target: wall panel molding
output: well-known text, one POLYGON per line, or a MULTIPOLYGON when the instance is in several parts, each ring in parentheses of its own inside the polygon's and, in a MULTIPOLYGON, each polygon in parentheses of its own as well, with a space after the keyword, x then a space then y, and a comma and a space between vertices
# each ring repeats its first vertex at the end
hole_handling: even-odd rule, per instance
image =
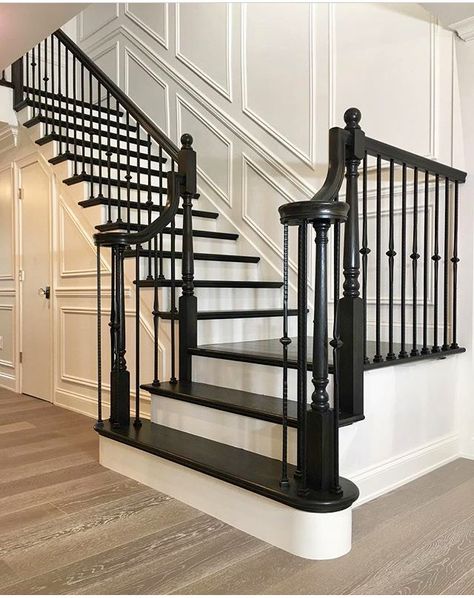
POLYGON ((79 28, 78 36, 80 44, 93 36, 106 26, 120 17, 119 3, 108 3, 107 5, 114 9, 111 13, 110 17, 104 21, 96 23, 95 29, 93 29, 86 35, 84 35, 84 11, 80 12, 78 20, 79 24, 78 30, 79 28))
POLYGON ((183 108, 186 110, 227 147, 227 185, 225 190, 217 184, 210 174, 204 171, 199 165, 199 158, 198 161, 198 173, 215 193, 230 207, 232 207, 233 169, 233 146, 232 141, 228 138, 194 107, 188 102, 178 93, 176 93, 177 117, 177 136, 178 140, 183 132, 182 127, 182 112, 183 108))
MULTIPOLYGON (((164 49, 169 50, 169 6, 166 2, 159 5, 163 8, 164 24, 164 32, 163 36, 153 29, 146 23, 136 15, 130 7, 133 7, 133 3, 125 3, 124 15, 133 22, 147 34, 161 45, 164 49)), ((157 4, 153 5, 157 7, 157 4)))
POLYGON ((226 3, 226 86, 223 86, 212 78, 199 67, 188 57, 183 54, 181 48, 180 13, 181 8, 179 3, 175 3, 175 57, 222 96, 230 102, 232 102, 232 68, 231 51, 232 29, 232 3, 226 3))

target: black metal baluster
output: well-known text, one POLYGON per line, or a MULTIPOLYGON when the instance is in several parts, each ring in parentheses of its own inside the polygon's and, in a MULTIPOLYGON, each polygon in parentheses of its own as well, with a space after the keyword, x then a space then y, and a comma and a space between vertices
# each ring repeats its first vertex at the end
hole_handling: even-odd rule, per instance
POLYGON ((424 226, 423 261, 424 265, 423 270, 423 345, 420 354, 425 355, 430 353, 430 349, 428 346, 428 293, 429 271, 429 246, 428 242, 429 222, 429 172, 425 170, 424 187, 425 194, 424 197, 424 226))
POLYGON ((35 117, 36 115, 36 85, 35 87, 36 81, 36 65, 37 67, 36 58, 36 51, 35 47, 31 50, 32 58, 32 63, 31 61, 32 73, 31 75, 32 79, 32 116, 35 117))
POLYGON ((445 214, 444 249, 444 294, 443 296, 444 300, 443 317, 444 318, 443 325, 444 328, 443 333, 443 339, 442 352, 450 349, 449 341, 448 329, 449 323, 449 248, 449 234, 450 216, 449 207, 450 191, 449 186, 450 182, 447 176, 445 179, 445 214))
POLYGON ((102 313, 101 304, 101 269, 100 246, 98 244, 96 253, 97 259, 97 372, 98 390, 97 388, 98 396, 98 415, 96 424, 99 428, 103 426, 102 409, 102 324, 101 317, 102 313))
MULTIPOLYGON (((119 183, 117 187, 117 214, 116 223, 122 223, 122 211, 121 192, 121 188, 120 181, 121 183, 122 170, 120 169, 117 175, 117 179, 119 183)), ((117 158, 117 162, 120 164, 121 160, 118 146, 120 144, 117 139, 117 150, 116 154, 117 158)), ((117 119, 118 121, 119 104, 118 100, 116 100, 116 105, 117 119)))
MULTIPOLYGON (((333 394, 334 428, 333 432, 334 440, 334 471, 333 492, 337 493, 341 492, 339 481, 339 416, 340 412, 339 371, 339 352, 343 344, 340 336, 339 315, 339 301, 340 291, 339 287, 340 275, 340 223, 336 221, 334 225, 334 310, 333 333, 333 337, 330 344, 333 349, 333 394)), ((366 179, 367 156, 364 157, 364 165, 365 177, 366 179)), ((365 187, 365 197, 366 195, 366 185, 365 187)), ((363 254, 363 258, 368 254, 363 254)), ((364 329, 366 333, 366 323, 364 329)))
MULTIPOLYGON (((30 97, 30 52, 27 52, 25 57, 26 67, 26 100, 28 101, 30 97)), ((5 71, 2 71, 2 78, 1 82, 6 84, 5 75, 5 71)))
MULTIPOLYGON (((85 104, 85 70, 84 65, 85 64, 81 63, 81 101, 82 123, 82 132, 81 155, 81 174, 86 175, 85 163, 85 159, 86 135, 86 127, 85 123, 86 119, 85 104)), ((92 114, 89 114, 90 120, 90 124, 92 127, 92 114)), ((91 171, 90 175, 93 176, 93 171, 91 171)))
POLYGON ((137 283, 135 287, 135 355, 135 410, 134 427, 141 427, 140 412, 140 286, 139 282, 140 278, 140 245, 137 244, 135 254, 135 279, 137 283))
POLYGON ((381 257, 382 253, 381 242, 381 227, 382 229, 381 216, 381 156, 377 155, 376 172, 376 311, 376 353, 374 357, 374 362, 383 362, 383 357, 381 353, 381 308, 380 304, 381 300, 381 257))
POLYGON ((297 349, 297 415, 298 419, 297 438, 297 468, 295 472, 295 477, 301 478, 301 492, 305 493, 307 485, 306 457, 307 389, 307 224, 306 221, 298 226, 298 321, 297 326, 298 330, 297 349))
POLYGON ((38 116, 40 116, 41 118, 42 112, 42 81, 41 58, 41 43, 37 45, 38 51, 38 116))
MULTIPOLYGON (((111 134, 110 111, 110 93, 111 92, 107 91, 106 99, 107 113, 107 150, 106 154, 107 158, 107 187, 108 185, 107 194, 107 221, 109 224, 112 223, 112 187, 111 164, 111 158, 112 154, 111 147, 111 134)), ((120 184, 120 172, 119 165, 117 165, 117 180, 120 184)), ((117 155, 117 160, 119 159, 117 155)))
MULTIPOLYGON (((364 363, 369 363, 370 362, 367 349, 367 294, 368 272, 368 256, 371 251, 368 245, 368 230, 367 207, 367 152, 365 152, 363 163, 363 176, 362 181, 363 185, 362 192, 362 247, 360 250, 362 257, 362 288, 364 311, 364 363)), ((337 230, 339 235, 339 224, 336 224, 337 230)), ((335 302, 340 298, 335 296, 335 302)), ((336 303, 334 309, 336 314, 336 303)))
POLYGON ((54 121, 57 115, 57 120, 60 120, 60 114, 56 114, 56 89, 55 85, 56 81, 55 72, 55 67, 54 44, 54 36, 50 36, 51 64, 51 104, 50 102, 51 110, 51 131, 52 135, 55 135, 55 126, 54 121))
MULTIPOLYGON (((90 128, 89 133, 89 142, 90 150, 89 148, 90 156, 90 182, 89 186, 90 192, 90 199, 94 199, 94 183, 93 179, 94 169, 94 151, 93 147, 94 143, 94 137, 92 128, 90 128)), ((89 70, 89 115, 92 116, 93 94, 93 83, 92 74, 89 70)))
MULTIPOLYGON (((99 192, 98 196, 100 199, 104 199, 103 192, 103 147, 102 138, 100 133, 100 129, 98 127, 97 132, 98 154, 99 161, 98 166, 99 170, 98 175, 98 188, 99 192)), ((97 89, 98 98, 97 96, 97 102, 98 108, 100 108, 102 104, 102 99, 101 95, 102 91, 102 86, 99 80, 98 82, 97 89)), ((92 120, 91 122, 91 131, 94 131, 94 127, 92 127, 92 120)), ((118 189, 120 189, 120 179, 118 182, 118 189)), ((98 112, 99 116, 102 112, 99 109, 98 112)), ((119 142, 117 139, 117 145, 119 142)))
POLYGON ((389 288, 389 350, 386 359, 391 360, 397 359, 393 349, 394 302, 394 259, 396 255, 396 252, 394 248, 394 161, 390 159, 389 182, 389 248, 386 254, 388 258, 389 288))
POLYGON ((400 314, 401 330, 400 339, 401 337, 401 347, 398 357, 402 359, 408 357, 408 353, 406 350, 406 257, 407 235, 407 231, 406 227, 407 223, 407 208, 406 204, 407 196, 407 168, 406 163, 403 163, 402 168, 402 197, 401 248, 401 310, 400 314))
POLYGON ((283 247, 283 334, 280 340, 283 348, 283 376, 282 409, 282 465, 280 487, 289 487, 287 455, 288 443, 288 347, 291 341, 288 335, 288 225, 284 224, 283 247))
POLYGON ((160 384, 158 367, 159 353, 159 308, 158 285, 158 277, 156 276, 157 268, 157 236, 155 236, 153 240, 154 246, 154 269, 155 275, 153 281, 153 312, 154 344, 154 357, 153 361, 154 367, 154 377, 153 384, 157 386, 160 384))
POLYGON ((451 259, 453 270, 453 302, 452 325, 452 338, 451 349, 458 349, 459 347, 457 340, 457 299, 458 295, 457 288, 457 278, 459 258, 458 255, 458 237, 459 215, 459 194, 458 181, 454 181, 454 227, 453 250, 453 256, 451 259))
MULTIPOLYGON (((65 91, 66 111, 65 109, 66 116, 65 125, 64 123, 66 151, 65 152, 66 156, 70 157, 69 142, 69 133, 70 113, 69 90, 69 52, 67 47, 65 47, 65 91)), ((62 122, 59 127, 63 127, 62 122)))
MULTIPOLYGON (((127 186, 127 207, 126 211, 127 215, 127 231, 130 232, 131 224, 131 190, 130 183, 131 179, 130 164, 131 153, 130 148, 130 134, 129 130, 130 126, 130 115, 128 111, 126 113, 126 137, 127 135, 126 148, 127 172, 126 176, 127 186)), ((140 148, 137 144, 137 152, 140 153, 140 148)), ((119 143, 118 139, 116 143, 119 143)))
MULTIPOLYGON (((63 103, 63 92, 62 61, 62 46, 60 41, 58 38, 57 43, 58 65, 58 120, 62 120, 63 110, 64 110, 63 103)), ((63 133, 61 123, 59 123, 58 130, 58 151, 59 155, 62 155, 63 149, 63 133)))
POLYGON ((418 168, 414 167, 413 192, 413 238, 412 253, 410 257, 412 261, 412 332, 412 348, 410 352, 410 356, 417 356, 419 353, 417 346, 417 266, 419 257, 418 250, 418 168))
MULTIPOLYGON (((73 93, 73 101, 74 117, 74 121, 77 123, 76 117, 77 113, 77 78, 76 65, 77 61, 75 55, 72 58, 72 73, 73 81, 72 79, 73 93)), ((73 144, 74 158, 73 162, 74 166, 74 176, 77 176, 78 173, 77 168, 77 145, 78 129, 73 129, 73 144)), ((92 128, 92 120, 90 123, 91 130, 92 128)))
POLYGON ((434 252, 431 259, 433 260, 434 264, 434 288, 433 325, 433 345, 431 351, 433 353, 437 353, 441 351, 438 342, 438 335, 439 289, 439 264, 441 257, 439 254, 439 175, 436 174, 435 182, 434 233, 434 252))
MULTIPOLYGON (((151 141, 149 133, 147 138, 149 150, 148 155, 148 169, 147 174, 148 178, 147 189, 147 203, 146 203, 148 214, 148 225, 150 225, 152 221, 152 211, 153 207, 152 194, 151 159, 151 141)), ((152 242, 148 241, 148 257, 147 261, 148 267, 147 279, 150 280, 153 278, 152 273, 152 242)), ((154 267, 153 270, 155 278, 158 278, 157 267, 157 239, 155 236, 154 241, 154 246, 155 254, 153 262, 154 267)), ((140 164, 140 159, 138 156, 138 164, 140 164)), ((162 151, 160 146, 160 156, 162 151)))
POLYGON ((48 83, 49 79, 48 74, 48 37, 44 41, 44 65, 45 63, 44 72, 44 77, 43 77, 45 96, 44 95, 45 100, 44 105, 45 103, 45 135, 47 136, 49 133, 49 113, 48 108, 49 104, 48 95, 48 83))
MULTIPOLYGON (((163 234, 164 233, 160 232, 159 239, 159 248, 160 253, 159 260, 159 275, 160 279, 164 279, 163 256, 163 234)), ((160 214, 163 209, 163 194, 161 190, 162 186, 161 182, 162 182, 161 176, 162 172, 162 166, 161 161, 163 157, 162 149, 160 146, 159 150, 160 166, 159 164, 160 180, 159 204, 160 210, 160 214)), ((171 168, 174 170, 174 167, 171 168)))

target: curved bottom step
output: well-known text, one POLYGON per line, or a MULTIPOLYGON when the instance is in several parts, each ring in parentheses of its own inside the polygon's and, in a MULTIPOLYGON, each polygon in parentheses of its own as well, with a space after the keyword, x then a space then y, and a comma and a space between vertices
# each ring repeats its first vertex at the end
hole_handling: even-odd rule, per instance
POLYGON ((279 484, 281 468, 280 461, 241 449, 160 425, 144 419, 141 427, 135 428, 132 423, 127 427, 116 429, 111 426, 109 422, 104 422, 102 427, 96 426, 97 432, 101 435, 198 471, 300 510, 316 513, 328 513, 347 509, 359 496, 358 488, 348 480, 341 478, 342 495, 338 495, 328 492, 311 491, 303 496, 298 495, 299 481, 294 479, 295 467, 289 463, 288 468, 290 483, 289 488, 281 488, 279 484))

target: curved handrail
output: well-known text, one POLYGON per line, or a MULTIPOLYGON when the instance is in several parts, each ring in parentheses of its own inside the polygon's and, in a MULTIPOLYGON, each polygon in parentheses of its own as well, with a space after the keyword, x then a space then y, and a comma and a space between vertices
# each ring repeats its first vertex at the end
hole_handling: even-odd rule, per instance
POLYGON ((147 242, 163 231, 166 226, 171 223, 177 212, 179 207, 180 193, 180 187, 179 182, 182 177, 179 173, 173 172, 168 172, 167 177, 168 185, 167 202, 164 210, 157 219, 140 231, 131 233, 125 231, 96 233, 94 236, 94 241, 96 245, 104 246, 121 245, 139 245, 147 242))
POLYGON ((71 38, 60 29, 59 29, 52 34, 59 39, 92 73, 100 82, 120 103, 154 140, 163 147, 173 159, 177 160, 179 149, 153 122, 108 76, 102 69, 95 64, 71 38))
MULTIPOLYGON (((285 204, 279 207, 280 219, 283 224, 293 225, 298 224, 303 220, 312 221, 319 213, 321 204, 328 204, 334 200, 339 192, 345 176, 345 160, 346 146, 350 138, 350 132, 344 129, 338 127, 334 127, 329 130, 329 151, 328 170, 324 184, 312 198, 308 200, 285 204)), ((327 214, 327 205, 324 212, 327 214)))

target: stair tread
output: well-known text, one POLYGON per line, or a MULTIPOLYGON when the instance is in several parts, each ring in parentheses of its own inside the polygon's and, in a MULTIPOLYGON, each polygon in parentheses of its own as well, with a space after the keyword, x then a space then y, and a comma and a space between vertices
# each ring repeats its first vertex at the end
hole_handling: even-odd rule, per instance
MULTIPOLYGON (((116 129, 109 133, 99 128, 89 126, 84 128, 84 133, 90 137, 91 132, 94 137, 102 136, 106 140, 110 137, 111 140, 118 140, 125 143, 130 142, 130 145, 134 146, 138 145, 147 147, 151 144, 147 140, 130 137, 125 134, 117 133, 116 129)), ((70 123, 56 119, 52 119, 39 115, 24 123, 25 128, 31 127, 40 122, 43 123, 58 127, 58 128, 82 132, 83 128, 82 124, 70 123)), ((82 147, 82 139, 77 139, 75 142, 78 147, 82 147)), ((86 139, 85 146, 89 145, 89 141, 86 139)))
MULTIPOLYGON (((113 222, 95 226, 95 228, 101 232, 117 230, 129 230, 136 231, 144 229, 148 225, 139 225, 136 223, 130 223, 128 224, 124 222, 120 223, 113 222)), ((225 240, 235 240, 239 237, 237 233, 232 233, 213 231, 194 229, 193 232, 193 237, 206 238, 211 238, 225 240)), ((175 234, 181 237, 183 230, 180 228, 175 227, 175 234)), ((168 225, 163 231, 164 234, 171 234, 171 229, 168 225)), ((122 208, 125 209, 125 202, 122 202, 122 208)))
MULTIPOLYGON (((48 160, 50 164, 56 165, 66 161, 74 161, 74 155, 79 163, 85 162, 86 166, 90 166, 91 163, 96 166, 107 167, 107 159, 91 158, 77 153, 68 155, 64 154, 60 154, 48 160)), ((139 167, 135 165, 130 165, 130 172, 137 173, 139 169, 141 174, 148 175, 149 171, 152 177, 165 175, 167 171, 157 170, 152 168, 150 172, 146 166, 139 167)), ((116 162, 114 161, 110 163, 111 169, 125 171, 129 168, 125 162, 116 162)), ((154 162, 166 163, 167 158, 162 158, 155 156, 153 159, 154 162)))
MULTIPOLYGON (((109 199, 105 197, 94 197, 78 202, 78 205, 85 208, 100 205, 109 205, 109 199)), ((192 215, 196 217, 213 219, 217 219, 219 215, 218 213, 204 210, 196 210, 192 209, 192 215)), ((143 212, 148 212, 148 207, 143 203, 139 204, 135 201, 131 201, 130 204, 131 209, 136 209, 140 208, 143 212)), ((165 208, 154 203, 151 207, 151 212, 160 212, 165 208)), ((111 199, 110 204, 115 207, 118 206, 118 199, 111 199)), ((183 213, 183 209, 179 208, 177 214, 182 215, 183 213)), ((123 208, 124 203, 122 199, 121 204, 123 208)), ((136 255, 134 251, 132 255, 136 255)))
MULTIPOLYGON (((58 132, 50 133, 40 138, 35 141, 36 144, 41 146, 54 141, 61 141, 63 145, 69 145, 69 154, 73 160, 75 145, 75 138, 67 135, 59 136, 58 132)), ((111 146, 110 148, 106 145, 107 144, 87 141, 85 145, 86 150, 90 150, 90 148, 104 152, 110 151, 113 154, 127 155, 128 153, 126 147, 111 146)), ((132 149, 131 152, 133 158, 138 158, 141 160, 149 160, 149 153, 137 153, 136 149, 132 149)), ((78 149, 82 148, 80 142, 76 144, 78 149)), ((157 157, 151 156, 151 160, 157 160, 157 157)))
MULTIPOLYGON (((251 263, 258 263, 261 259, 256 256, 249 256, 226 254, 203 253, 197 252, 193 254, 195 260, 210 261, 236 262, 251 263)), ((135 257, 135 250, 125 250, 125 257, 135 257)), ((142 249, 139 254, 143 257, 149 257, 150 253, 147 249, 142 249)), ((167 259, 171 258, 171 251, 163 251, 163 258, 167 259)), ((178 251, 174 253, 176 259, 182 259, 182 253, 178 251)), ((156 252, 158 259, 160 255, 159 250, 157 251, 152 250, 151 252, 152 258, 156 252)))
MULTIPOLYGON (((282 424, 282 398, 260 394, 198 382, 183 382, 179 381, 176 383, 162 382, 158 385, 150 384, 145 384, 140 387, 152 394, 171 398, 203 406, 275 423, 282 424)), ((295 401, 288 401, 288 426, 297 427, 297 405, 295 401)), ((364 416, 356 418, 340 413, 340 427, 362 420, 364 416)))
MULTIPOLYGON (((261 317, 283 317, 283 309, 271 309, 261 310, 255 309, 253 310, 235 310, 231 311, 219 310, 197 311, 198 320, 225 319, 254 318, 261 317)), ((159 311, 159 317, 166 320, 172 320, 171 312, 167 311, 159 311)), ((296 316, 298 313, 298 309, 288 309, 288 316, 296 316)), ((179 313, 175 313, 175 319, 179 319, 179 313)))
POLYGON ((281 488, 279 484, 281 473, 281 461, 161 425, 145 420, 140 428, 135 428, 132 423, 127 427, 114 429, 108 421, 104 422, 102 427, 96 426, 97 431, 100 435, 123 443, 211 476, 300 510, 311 512, 330 512, 346 508, 358 498, 358 491, 354 484, 341 477, 342 497, 326 492, 311 491, 303 496, 298 495, 299 481, 294 479, 295 465, 288 464, 288 474, 290 481, 289 488, 281 488))
MULTIPOLYGON (((211 288, 280 288, 284 283, 277 281, 258 281, 246 280, 242 281, 220 280, 194 280, 194 287, 211 288)), ((156 282, 152 279, 150 280, 147 279, 139 281, 139 287, 154 287, 156 282)), ((167 279, 158 279, 157 284, 158 287, 171 287, 171 280, 167 279)), ((175 282, 175 286, 178 287, 182 286, 182 280, 178 279, 175 282)))
MULTIPOLYGON (((77 174, 79 175, 74 175, 63 180, 63 183, 69 186, 83 182, 91 182, 98 184, 102 181, 103 188, 108 188, 110 182, 110 187, 116 187, 120 186, 121 189, 128 189, 129 186, 131 190, 138 190, 139 186, 137 182, 130 181, 130 184, 125 180, 110 179, 106 177, 92 176, 89 174, 77 174)), ((144 182, 140 186, 140 190, 155 193, 166 195, 167 189, 163 187, 155 186, 154 185, 150 186, 144 182)), ((125 199, 122 199, 122 205, 125 205, 125 199)))
MULTIPOLYGON (((61 124, 65 126, 69 123, 66 119, 48 116, 45 115, 52 112, 52 106, 43 104, 39 104, 39 109, 44 111, 44 117, 41 113, 37 114, 23 124, 28 128, 40 122, 46 122, 49 124, 57 125, 61 124)), ((77 108, 71 107, 69 111, 71 116, 82 121, 87 121, 108 127, 109 122, 108 119, 97 115, 84 113, 78 110, 80 102, 77 102, 77 108)), ((111 120, 110 123, 111 130, 117 130, 117 128, 123 131, 136 132, 138 127, 132 124, 128 125, 120 121, 115 120, 111 120)), ((107 137, 107 128, 103 129, 92 127, 87 122, 83 125, 87 134, 91 128, 95 132, 103 132, 107 137)), ((61 112, 67 117, 67 108, 61 112)), ((78 126, 82 131, 82 123, 78 126)))
MULTIPOLYGON (((283 366, 282 350, 279 338, 253 341, 248 341, 212 344, 202 345, 189 350, 192 355, 220 359, 280 367, 283 366)), ((442 359, 449 355, 465 352, 464 347, 440 352, 388 360, 377 363, 371 362, 364 365, 365 370, 404 364, 414 361, 430 359, 442 359)), ((295 369, 297 365, 297 339, 293 338, 288 347, 288 367, 295 369)), ((312 371, 312 337, 308 337, 307 344, 307 369, 312 371)), ((375 341, 368 340, 367 345, 368 355, 375 355, 375 341)), ((385 356, 388 352, 388 342, 381 342, 381 353, 385 356)), ((333 374, 332 355, 332 349, 329 347, 329 373, 333 374)), ((397 356, 401 346, 394 343, 394 351, 397 356)), ((417 348, 421 352, 421 345, 417 348)))
MULTIPOLYGON (((30 93, 34 91, 36 95, 40 95, 44 97, 54 98, 56 100, 60 100, 64 103, 73 104, 73 98, 67 98, 58 94, 49 92, 34 90, 33 88, 24 86, 24 91, 30 93)), ((90 104, 89 102, 84 102, 84 108, 97 112, 102 112, 105 114, 110 113, 116 116, 123 116, 123 111, 117 110, 112 108, 109 110, 105 107, 94 104, 90 104)), ((18 105, 17 110, 20 110, 26 106, 36 106, 40 105, 44 107, 47 105, 43 102, 35 101, 31 98, 26 98, 18 105)))

